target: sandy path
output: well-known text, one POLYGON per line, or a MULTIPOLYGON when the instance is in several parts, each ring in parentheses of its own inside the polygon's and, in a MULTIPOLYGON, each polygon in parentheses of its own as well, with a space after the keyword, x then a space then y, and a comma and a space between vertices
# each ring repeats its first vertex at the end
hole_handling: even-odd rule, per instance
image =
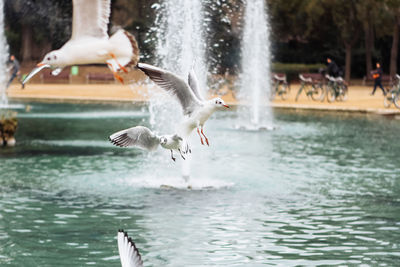
MULTIPOLYGON (((137 85, 101 84, 28 84, 23 91, 18 84, 14 84, 9 87, 8 94, 9 98, 14 99, 42 100, 53 101, 109 101, 140 102, 147 101, 148 89, 142 85, 137 85)), ((381 92, 377 91, 375 95, 370 97, 371 87, 359 86, 351 86, 349 89, 349 96, 347 101, 330 103, 326 102, 316 102, 308 99, 303 92, 298 101, 295 101, 295 96, 300 86, 295 84, 291 86, 291 94, 287 100, 276 99, 272 102, 272 106, 278 108, 313 109, 320 110, 334 110, 375 113, 380 114, 393 114, 400 113, 400 110, 393 106, 390 108, 384 108, 383 103, 383 97, 381 92)), ((229 104, 238 104, 231 92, 221 97, 229 104)))
MULTIPOLYGON (((8 90, 8 97, 12 99, 50 100, 59 101, 77 100, 98 101, 112 101, 135 102, 140 102, 147 101, 149 92, 147 87, 142 85, 130 85, 108 84, 29 84, 22 90, 20 84, 12 84, 8 90)), ((222 97, 228 104, 235 104, 236 102, 231 92, 230 92, 222 97)), ((159 89, 150 89, 153 90, 161 90, 159 89)))
POLYGON ((394 104, 389 108, 385 108, 383 104, 384 98, 381 91, 377 91, 373 97, 370 94, 373 88, 364 86, 353 86, 349 87, 349 95, 347 101, 329 103, 325 100, 324 102, 317 102, 307 98, 303 91, 296 103, 295 98, 300 85, 292 85, 290 94, 287 100, 282 100, 278 98, 274 100, 272 106, 277 107, 308 109, 335 110, 367 112, 382 114, 387 114, 400 113, 400 110, 394 107, 394 104))

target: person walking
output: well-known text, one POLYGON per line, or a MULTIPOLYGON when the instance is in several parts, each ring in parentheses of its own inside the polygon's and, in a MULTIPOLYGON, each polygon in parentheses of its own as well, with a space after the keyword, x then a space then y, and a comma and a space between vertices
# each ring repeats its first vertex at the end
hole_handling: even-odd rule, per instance
POLYGON ((383 71, 381 66, 379 62, 377 62, 376 65, 376 69, 372 71, 371 72, 372 76, 374 80, 374 87, 372 93, 371 91, 371 95, 374 95, 375 92, 377 87, 379 86, 381 89, 384 95, 386 96, 386 91, 382 85, 382 79, 383 71))
POLYGON ((8 65, 9 64, 10 66, 11 76, 7 84, 7 87, 5 88, 8 88, 17 75, 19 79, 19 81, 22 85, 22 88, 24 88, 24 86, 20 80, 20 74, 21 76, 20 67, 19 61, 14 57, 16 56, 12 55, 11 55, 9 59, 8 65))

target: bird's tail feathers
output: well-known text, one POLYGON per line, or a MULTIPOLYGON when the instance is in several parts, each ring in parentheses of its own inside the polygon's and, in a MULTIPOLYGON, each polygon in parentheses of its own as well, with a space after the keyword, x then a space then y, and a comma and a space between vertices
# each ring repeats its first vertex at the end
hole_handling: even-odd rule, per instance
MULTIPOLYGON (((138 63, 139 59, 139 49, 138 44, 134 36, 125 30, 121 29, 114 34, 110 37, 110 42, 112 43, 122 51, 125 51, 122 53, 127 55, 123 57, 118 57, 117 59, 120 64, 127 69, 131 69, 135 67, 138 63)), ((113 59, 110 59, 108 62, 114 65, 115 63, 113 59)))

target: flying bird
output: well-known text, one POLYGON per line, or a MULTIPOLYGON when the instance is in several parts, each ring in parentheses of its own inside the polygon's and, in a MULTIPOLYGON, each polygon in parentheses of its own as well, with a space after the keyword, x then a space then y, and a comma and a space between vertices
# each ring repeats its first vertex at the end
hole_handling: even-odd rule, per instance
POLYGON ((229 108, 222 99, 218 97, 205 101, 199 92, 199 87, 196 75, 193 69, 189 72, 188 81, 187 82, 173 73, 151 65, 143 63, 138 63, 137 67, 141 70, 155 83, 163 89, 176 97, 181 105, 185 118, 178 131, 179 135, 186 137, 190 135, 194 128, 197 128, 197 132, 200 138, 201 144, 204 144, 203 137, 207 145, 209 145, 209 141, 204 133, 203 128, 204 124, 215 111, 221 109, 229 108))
POLYGON ((130 69, 136 66, 139 59, 139 49, 135 37, 123 29, 119 30, 110 37, 107 34, 111 5, 111 0, 73 0, 72 37, 60 49, 49 52, 37 66, 23 81, 23 85, 31 79, 36 74, 44 68, 52 68, 52 75, 58 75, 64 67, 72 65, 97 64, 107 64, 116 79, 123 83, 123 78, 117 72, 122 71, 126 73, 130 69))
POLYGON ((158 136, 148 128, 143 126, 137 126, 128 129, 122 130, 113 134, 109 136, 109 141, 115 145, 120 147, 124 147, 133 146, 149 151, 153 151, 157 149, 159 145, 165 149, 170 150, 171 154, 171 158, 174 162, 176 159, 173 153, 174 150, 179 152, 182 158, 185 160, 184 154, 192 152, 191 151, 187 143, 183 139, 183 138, 176 134, 172 135, 166 135, 158 136))
POLYGON ((143 267, 143 262, 141 258, 141 256, 134 242, 128 235, 124 230, 118 230, 117 240, 118 244, 118 249, 120 257, 122 267, 143 267))

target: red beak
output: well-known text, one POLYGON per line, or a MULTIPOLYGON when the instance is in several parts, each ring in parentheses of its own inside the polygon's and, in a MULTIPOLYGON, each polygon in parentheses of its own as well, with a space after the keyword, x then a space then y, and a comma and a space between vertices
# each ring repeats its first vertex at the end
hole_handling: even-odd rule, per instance
POLYGON ((224 107, 229 108, 231 108, 227 105, 223 105, 224 107))
POLYGON ((39 63, 35 66, 40 67, 46 65, 43 63, 39 63))

